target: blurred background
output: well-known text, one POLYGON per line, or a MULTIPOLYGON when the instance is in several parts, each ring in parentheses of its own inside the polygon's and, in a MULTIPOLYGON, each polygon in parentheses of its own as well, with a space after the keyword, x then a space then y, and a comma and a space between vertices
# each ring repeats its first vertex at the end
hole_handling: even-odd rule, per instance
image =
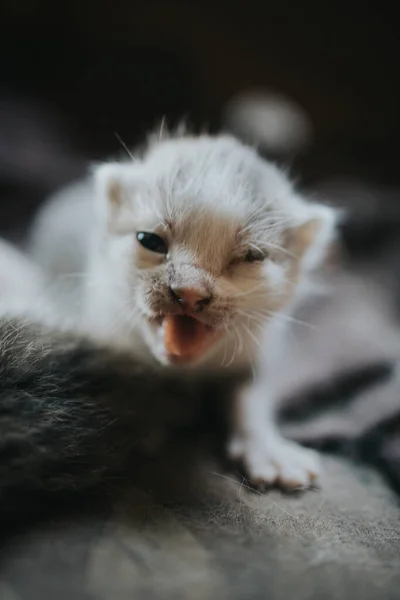
POLYGON ((115 131, 129 147, 141 141, 146 131, 164 119, 171 126, 184 116, 195 128, 207 127, 213 131, 229 124, 229 107, 238 94, 271 90, 295 102, 306 120, 309 144, 285 157, 301 185, 323 190, 333 197, 345 180, 346 184, 341 199, 364 209, 372 198, 397 218, 398 152, 400 137, 400 41, 393 8, 388 1, 340 0, 324 3, 313 0, 282 0, 272 3, 252 1, 223 2, 202 0, 170 2, 114 0, 69 0, 61 5, 51 0, 3 0, 0 23, 0 234, 17 235, 23 231, 39 202, 52 190, 83 173, 88 162, 121 152, 115 131))

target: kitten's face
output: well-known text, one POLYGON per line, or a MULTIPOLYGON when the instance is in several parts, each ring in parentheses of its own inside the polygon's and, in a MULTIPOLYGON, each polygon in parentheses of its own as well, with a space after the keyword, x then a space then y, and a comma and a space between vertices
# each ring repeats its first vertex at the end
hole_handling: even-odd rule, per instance
POLYGON ((255 154, 232 140, 207 138, 207 144, 199 140, 177 140, 161 144, 141 164, 105 166, 101 180, 108 204, 108 216, 111 235, 107 237, 112 260, 125 285, 120 288, 126 296, 122 302, 131 313, 153 355, 162 363, 186 365, 200 363, 226 348, 222 362, 232 360, 232 343, 236 352, 247 352, 246 344, 258 337, 261 326, 292 298, 302 274, 301 261, 313 235, 314 219, 307 218, 297 223, 288 209, 293 203, 294 196, 288 182, 280 172, 262 162, 255 154), (266 174, 270 185, 269 196, 265 196, 266 174))
POLYGON ((147 341, 156 357, 163 362, 170 362, 182 364, 203 361, 229 338, 238 338, 252 331, 281 306, 290 292, 287 279, 290 269, 288 261, 282 255, 280 263, 276 258, 277 253, 274 247, 268 248, 268 243, 260 247, 253 242, 250 228, 246 230, 246 223, 229 214, 220 214, 216 208, 209 207, 201 209, 193 207, 184 218, 157 224, 138 224, 133 242, 132 255, 137 270, 133 287, 134 301, 139 308, 147 341), (182 316, 197 320, 192 322, 182 316))

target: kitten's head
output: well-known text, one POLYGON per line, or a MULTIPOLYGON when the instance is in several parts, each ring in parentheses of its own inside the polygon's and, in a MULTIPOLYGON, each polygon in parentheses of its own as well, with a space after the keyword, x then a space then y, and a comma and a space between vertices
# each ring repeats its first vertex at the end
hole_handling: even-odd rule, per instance
POLYGON ((321 262, 333 234, 335 218, 332 210, 321 205, 308 203, 296 194, 284 173, 258 156, 256 152, 232 138, 203 136, 171 139, 150 146, 143 158, 127 163, 113 163, 100 166, 96 173, 98 214, 113 275, 122 281, 118 290, 128 314, 133 314, 151 351, 160 362, 186 364, 202 362, 235 336, 238 342, 256 337, 261 326, 293 299, 307 272, 321 262))

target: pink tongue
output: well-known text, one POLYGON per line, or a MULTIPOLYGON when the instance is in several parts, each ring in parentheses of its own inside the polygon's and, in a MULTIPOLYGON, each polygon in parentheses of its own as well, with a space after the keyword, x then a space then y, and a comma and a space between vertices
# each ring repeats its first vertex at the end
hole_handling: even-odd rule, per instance
POLYGON ((164 343, 167 353, 173 356, 184 358, 195 358, 200 355, 205 345, 207 336, 209 335, 205 326, 195 319, 185 316, 169 316, 164 318, 164 343))

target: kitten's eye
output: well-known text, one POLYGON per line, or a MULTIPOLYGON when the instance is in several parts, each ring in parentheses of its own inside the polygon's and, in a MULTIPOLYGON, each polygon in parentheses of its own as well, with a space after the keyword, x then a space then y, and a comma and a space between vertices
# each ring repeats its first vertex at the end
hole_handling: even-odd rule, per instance
POLYGON ((267 253, 263 253, 257 250, 253 249, 249 249, 246 253, 244 257, 244 261, 249 263, 258 262, 264 261, 268 256, 268 254, 267 253))
POLYGON ((138 241, 143 247, 152 252, 162 254, 166 254, 168 250, 165 241, 161 237, 156 234, 147 232, 137 232, 136 236, 138 241))

